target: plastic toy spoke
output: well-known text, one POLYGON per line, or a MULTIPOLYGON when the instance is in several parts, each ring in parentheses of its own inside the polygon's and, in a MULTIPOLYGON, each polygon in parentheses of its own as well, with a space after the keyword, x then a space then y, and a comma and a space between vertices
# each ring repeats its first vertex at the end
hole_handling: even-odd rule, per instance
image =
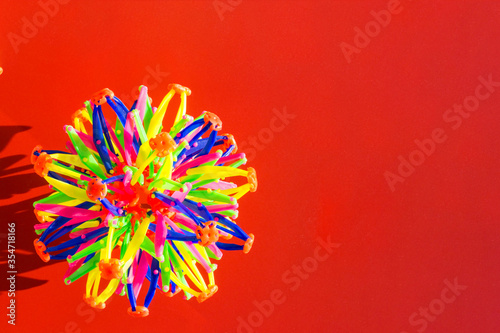
POLYGON ((149 307, 156 293, 162 293, 170 297, 182 292, 185 299, 196 298, 199 303, 213 296, 218 290, 214 275, 217 265, 211 262, 222 258, 222 250, 238 250, 248 254, 254 242, 254 235, 245 233, 235 221, 238 215, 238 200, 245 194, 257 190, 257 177, 254 168, 240 169, 246 162, 245 153, 237 153, 237 143, 231 134, 218 135, 223 123, 217 115, 205 111, 197 119, 187 115, 187 97, 192 94, 190 89, 178 84, 170 84, 168 92, 157 108, 153 107, 145 86, 141 86, 139 97, 129 109, 107 88, 98 92, 73 114, 71 124, 64 127, 69 139, 66 144, 68 151, 44 150, 40 145, 34 148, 30 156, 35 172, 46 180, 54 193, 34 203, 34 212, 38 222, 34 230, 39 236, 34 242, 36 253, 45 262, 52 260, 67 260, 69 267, 64 277, 64 283, 70 284, 86 275, 87 280, 83 298, 89 306, 104 310, 107 300, 114 294, 128 297, 130 305, 127 311, 133 317, 146 317, 149 313, 149 307), (173 126, 166 126, 163 122, 169 103, 177 94, 181 98, 173 126), (110 111, 116 113, 116 119, 109 121, 103 116, 110 111), (143 305, 137 304, 139 299, 144 300, 143 305))

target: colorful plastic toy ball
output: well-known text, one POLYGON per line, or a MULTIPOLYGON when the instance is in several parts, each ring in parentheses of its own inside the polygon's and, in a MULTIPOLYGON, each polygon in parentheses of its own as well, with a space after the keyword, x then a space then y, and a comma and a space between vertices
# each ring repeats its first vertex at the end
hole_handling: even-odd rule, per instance
POLYGON ((147 87, 141 85, 139 97, 129 109, 108 89, 102 89, 73 114, 72 123, 64 128, 70 139, 66 144, 68 151, 44 150, 40 145, 33 149, 31 159, 36 173, 45 179, 53 191, 49 196, 34 203, 34 211, 39 223, 34 226, 39 237, 34 242, 35 250, 42 260, 67 260, 69 267, 64 277, 65 284, 70 284, 82 277, 87 276, 84 300, 93 308, 104 309, 106 301, 114 294, 127 295, 130 305, 128 312, 133 317, 147 317, 151 302, 157 290, 170 297, 182 291, 186 300, 195 297, 200 303, 215 294, 218 288, 213 277, 217 266, 210 259, 218 260, 223 256, 221 250, 240 250, 248 254, 254 241, 254 235, 245 233, 235 221, 238 215, 238 201, 244 194, 257 190, 257 178, 254 168, 242 169, 246 162, 245 153, 238 153, 233 135, 219 134, 223 123, 214 113, 204 112, 196 119, 186 114, 186 99, 191 93, 190 89, 174 83, 157 108, 152 106, 147 87), (180 95, 180 103, 172 128, 162 123, 169 103, 176 94, 180 95), (104 117, 104 107, 116 112, 116 121, 114 125, 104 117), (143 307, 136 303, 142 290, 145 294, 143 307))

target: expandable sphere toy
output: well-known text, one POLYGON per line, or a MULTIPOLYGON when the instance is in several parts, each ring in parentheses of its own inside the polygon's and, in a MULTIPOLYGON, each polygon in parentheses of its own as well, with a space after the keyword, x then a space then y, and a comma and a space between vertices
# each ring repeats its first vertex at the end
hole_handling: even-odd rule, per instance
POLYGON ((87 279, 84 300, 93 308, 104 309, 106 301, 114 294, 127 295, 130 302, 129 315, 143 317, 149 314, 148 308, 157 290, 171 296, 183 291, 185 299, 196 297, 199 303, 212 296, 218 289, 213 275, 217 267, 210 259, 220 260, 223 250, 240 250, 248 254, 254 241, 254 235, 245 233, 235 222, 238 215, 238 199, 248 192, 254 192, 257 188, 256 172, 252 167, 245 170, 239 167, 246 163, 245 153, 237 153, 237 146, 232 134, 219 134, 223 124, 216 115, 205 111, 197 119, 186 114, 186 99, 192 92, 179 84, 170 84, 168 92, 157 108, 152 106, 147 87, 141 85, 139 97, 129 110, 108 88, 99 92, 72 116, 73 126, 64 126, 70 140, 65 144, 69 152, 45 150, 40 146, 34 148, 31 158, 36 173, 45 179, 53 191, 49 196, 34 203, 34 211, 39 223, 34 226, 39 237, 34 242, 35 250, 42 260, 68 260, 69 267, 64 277, 65 284, 70 284, 87 274, 87 279), (169 103, 176 94, 180 94, 180 103, 173 126, 169 129, 162 123, 169 103), (103 107, 109 107, 116 113, 116 123, 114 129, 104 116, 103 107), (136 303, 142 289, 146 293, 143 307, 136 303))

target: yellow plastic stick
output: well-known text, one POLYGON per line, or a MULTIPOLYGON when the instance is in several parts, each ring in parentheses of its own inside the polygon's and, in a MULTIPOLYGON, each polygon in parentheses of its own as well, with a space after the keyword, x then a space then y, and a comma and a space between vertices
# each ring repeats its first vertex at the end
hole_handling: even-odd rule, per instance
POLYGON ((89 297, 91 293, 92 287, 96 278, 97 275, 96 275, 99 270, 98 268, 94 268, 94 269, 90 271, 87 278, 86 289, 86 296, 89 297))
POLYGON ((209 285, 211 286, 215 285, 214 273, 213 272, 209 272, 208 274, 209 278, 209 285))
POLYGON ((157 156, 157 151, 153 151, 153 152, 149 157, 141 166, 137 165, 138 167, 138 169, 134 174, 131 180, 131 185, 135 185, 145 169, 149 163, 153 161, 157 156))
POLYGON ((187 269, 186 272, 187 274, 190 278, 197 286, 201 290, 207 289, 206 288, 206 286, 202 276, 201 275, 196 267, 197 266, 194 266, 192 262, 193 260, 191 254, 184 248, 183 244, 178 244, 178 242, 174 242, 181 253, 185 260, 184 262, 188 265, 191 270, 187 269))
POLYGON ((59 161, 60 161, 82 168, 88 171, 88 167, 81 161, 79 156, 77 155, 68 154, 64 154, 54 153, 56 154, 51 154, 51 157, 59 161))
POLYGON ((143 222, 139 226, 135 234, 131 240, 125 253, 122 260, 125 262, 124 271, 128 269, 132 263, 138 249, 143 241, 149 226, 150 222, 150 218, 144 218, 143 222))
POLYGON ((109 232, 107 238, 107 246, 102 249, 101 252, 101 259, 108 260, 110 259, 112 250, 113 236, 115 228, 111 226, 111 221, 108 221, 109 228, 109 232))
POLYGON ((54 163, 51 163, 47 165, 49 170, 62 175, 65 175, 72 178, 79 179, 80 179, 81 173, 78 172, 68 168, 64 168, 54 163))
POLYGON ((164 163, 157 177, 157 179, 164 178, 171 179, 171 174, 173 163, 173 161, 172 152, 169 152, 164 161, 164 163))
POLYGON ((175 94, 175 93, 174 89, 171 89, 168 93, 163 99, 158 108, 154 114, 150 122, 147 134, 147 137, 150 138, 154 137, 158 132, 161 126, 162 126, 163 118, 164 118, 167 107, 170 101, 175 94))
POLYGON ((89 201, 89 199, 85 190, 69 184, 63 182, 48 176, 47 176, 45 177, 44 177, 47 182, 63 193, 73 198, 79 199, 83 201, 89 201))
POLYGON ((97 304, 103 302, 104 302, 109 299, 117 288, 119 284, 120 280, 118 279, 112 279, 109 283, 107 287, 105 289, 95 300, 97 304))
POLYGON ((187 94, 184 90, 181 94, 181 100, 177 114, 174 123, 174 127, 176 123, 179 122, 186 113, 186 104, 187 94))
POLYGON ((152 150, 148 139, 148 141, 143 142, 141 146, 140 147, 136 161, 136 165, 139 169, 144 163, 144 162, 150 154, 152 150))
POLYGON ((248 183, 236 188, 239 189, 237 193, 233 195, 233 199, 234 198, 237 200, 241 198, 243 196, 250 191, 250 183, 249 185, 248 183))
POLYGON ((175 273, 171 272, 173 273, 170 276, 171 280, 179 287, 184 291, 185 291, 191 294, 196 297, 198 297, 201 293, 196 291, 185 285, 179 280, 175 274, 175 273))
MULTIPOLYGON (((200 287, 200 285, 196 278, 190 270, 189 268, 176 251, 173 251, 174 255, 179 263, 182 269, 182 272, 188 275, 189 278, 199 287, 200 287)), ((174 241, 174 242, 179 249, 180 245, 178 242, 174 241)), ((188 260, 188 258, 191 258, 189 254, 188 253, 188 257, 185 257, 185 260, 188 260)), ((185 254, 184 252, 183 255, 185 254)))
POLYGON ((238 176, 242 176, 246 177, 248 175, 248 171, 239 169, 238 168, 219 166, 203 166, 187 170, 186 173, 187 175, 202 174, 197 180, 215 179, 220 178, 238 176))

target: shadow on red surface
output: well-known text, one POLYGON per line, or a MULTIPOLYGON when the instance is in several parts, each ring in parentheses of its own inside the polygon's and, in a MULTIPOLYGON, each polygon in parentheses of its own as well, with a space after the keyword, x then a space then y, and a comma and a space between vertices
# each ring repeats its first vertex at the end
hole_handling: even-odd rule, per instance
MULTIPOLYGON (((13 203, 0 206, 0 217, 3 225, 0 234, 0 271, 5 272, 13 271, 9 264, 9 255, 15 254, 15 271, 17 272, 16 283, 16 290, 23 290, 35 287, 43 284, 47 282, 46 280, 40 280, 22 276, 20 274, 34 270, 45 264, 38 257, 33 250, 33 245, 32 241, 35 237, 33 226, 34 217, 33 214, 33 202, 42 198, 44 196, 37 196, 13 203), (15 252, 7 246, 9 239, 7 224, 15 223, 15 252)), ((39 187, 45 184, 44 180, 32 172, 24 172, 32 169, 32 165, 28 164, 11 168, 14 165, 25 158, 27 154, 17 154, 0 158, 0 200, 9 199, 16 195, 27 193, 31 189, 35 187, 39 187)), ((0 154, 6 147, 15 134, 29 130, 32 127, 26 126, 0 126, 0 154)), ((0 292, 9 290, 9 282, 4 278, 0 284, 0 292)))

